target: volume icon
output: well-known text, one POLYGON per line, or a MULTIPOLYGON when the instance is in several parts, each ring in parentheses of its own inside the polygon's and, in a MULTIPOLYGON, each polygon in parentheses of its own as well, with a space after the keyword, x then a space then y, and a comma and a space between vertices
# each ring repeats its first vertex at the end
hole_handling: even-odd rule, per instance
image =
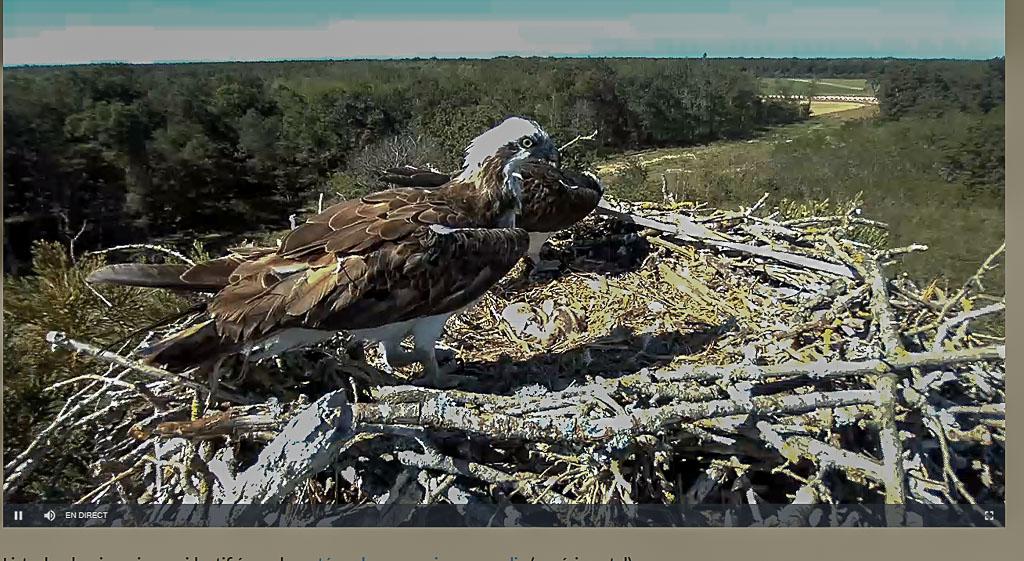
POLYGON ((44 514, 44 518, 47 520, 53 522, 56 517, 56 515, 53 510, 49 510, 44 514))

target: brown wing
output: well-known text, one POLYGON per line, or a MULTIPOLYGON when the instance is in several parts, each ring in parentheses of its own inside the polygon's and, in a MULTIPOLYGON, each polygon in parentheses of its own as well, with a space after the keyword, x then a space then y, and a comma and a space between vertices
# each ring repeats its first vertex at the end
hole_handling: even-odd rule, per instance
MULTIPOLYGON (((527 161, 521 167, 523 200, 521 217, 517 220, 518 226, 532 232, 553 232, 570 227, 594 210, 603 194, 603 187, 594 177, 573 170, 552 167, 549 163, 542 161, 527 161)), ((425 187, 434 187, 443 184, 451 176, 408 165, 387 169, 381 179, 386 182, 398 185, 425 187)))
POLYGON ((451 175, 409 165, 405 165, 386 169, 381 173, 380 180, 389 183, 396 185, 410 187, 438 187, 450 181, 451 175))
POLYGON ((523 178, 521 187, 523 195, 522 214, 516 225, 532 232, 553 232, 572 226, 595 209, 603 193, 603 188, 600 182, 593 176, 572 170, 556 168, 544 162, 530 161, 523 164, 522 174, 523 178))
POLYGON ((457 229, 447 233, 439 233, 424 228, 401 242, 388 244, 367 258, 363 279, 349 285, 360 290, 349 289, 345 296, 332 302, 329 309, 322 312, 322 326, 331 329, 363 329, 423 317, 453 312, 477 300, 510 270, 526 252, 530 240, 525 230, 514 228, 489 229, 485 228, 457 229))
POLYGON ((235 341, 250 340, 280 328, 293 327, 353 330, 453 311, 475 300, 502 277, 526 251, 529 236, 522 230, 462 228, 473 224, 470 218, 448 207, 438 192, 415 189, 392 189, 334 205, 288 234, 277 253, 239 266, 232 274, 232 283, 213 298, 209 310, 221 334, 235 341), (431 224, 455 228, 443 233, 431 229, 431 224))

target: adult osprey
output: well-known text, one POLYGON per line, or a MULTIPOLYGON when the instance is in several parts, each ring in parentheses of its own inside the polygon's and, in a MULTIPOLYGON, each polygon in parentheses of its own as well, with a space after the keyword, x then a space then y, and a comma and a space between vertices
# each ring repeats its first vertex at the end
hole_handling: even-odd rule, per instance
POLYGON ((161 340, 144 351, 146 361, 178 372, 238 352, 260 358, 328 339, 340 330, 351 332, 357 340, 380 341, 387 361, 393 367, 419 362, 424 366, 424 383, 441 384, 450 381, 439 369, 435 346, 449 317, 471 306, 525 254, 530 240, 526 231, 514 225, 521 206, 521 170, 542 161, 550 167, 557 159, 557 150, 542 129, 530 120, 514 117, 474 139, 470 149, 477 157, 459 178, 438 189, 397 188, 338 203, 289 232, 278 248, 244 248, 224 257, 192 266, 128 264, 106 266, 89 276, 89 282, 216 292, 206 307, 207 321, 161 340), (414 336, 414 351, 404 351, 400 344, 407 335, 414 336))
MULTIPOLYGON (((603 184, 596 176, 588 172, 579 172, 558 167, 557 154, 553 165, 546 161, 525 161, 521 168, 522 180, 522 212, 517 221, 518 226, 530 232, 530 242, 528 253, 536 271, 558 267, 556 262, 542 262, 539 257, 542 246, 553 233, 576 224, 596 208, 603 194, 603 184)), ((462 172, 454 179, 449 175, 435 170, 406 165, 385 169, 380 180, 396 185, 430 188, 442 186, 451 181, 464 181, 479 160, 481 153, 474 151, 472 144, 466 154, 462 172)))

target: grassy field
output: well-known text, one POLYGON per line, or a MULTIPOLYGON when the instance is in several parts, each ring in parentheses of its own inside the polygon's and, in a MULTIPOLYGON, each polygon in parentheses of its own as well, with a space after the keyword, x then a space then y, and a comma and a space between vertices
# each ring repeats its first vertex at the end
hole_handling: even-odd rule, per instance
MULTIPOLYGON (((598 169, 613 194, 635 200, 661 200, 661 174, 670 174, 678 197, 720 207, 733 209, 756 202, 765 192, 770 193, 769 206, 782 207, 789 201, 848 201, 862 191, 864 216, 890 223, 889 245, 895 247, 922 242, 930 247, 928 252, 910 255, 901 262, 904 270, 923 283, 941 276, 956 284, 963 283, 1005 238, 1003 190, 971 190, 961 184, 945 182, 939 174, 941 154, 927 145, 970 125, 963 117, 924 121, 881 122, 856 117, 868 116, 878 107, 861 107, 774 129, 753 140, 625 154, 602 162, 598 169)), ((1004 289, 1001 275, 990 288, 996 292, 1004 289)))
POLYGON ((806 95, 810 89, 817 95, 874 95, 866 79, 822 79, 818 80, 810 79, 774 78, 759 78, 759 85, 763 94, 780 94, 784 92, 796 95, 806 95))
POLYGON ((811 114, 825 120, 858 120, 879 115, 879 107, 876 105, 852 104, 853 107, 843 110, 831 112, 817 112, 816 107, 822 103, 829 103, 827 102, 817 102, 812 103, 811 114))
POLYGON ((811 115, 816 116, 840 113, 858 109, 865 105, 859 103, 845 102, 817 101, 811 102, 811 115))

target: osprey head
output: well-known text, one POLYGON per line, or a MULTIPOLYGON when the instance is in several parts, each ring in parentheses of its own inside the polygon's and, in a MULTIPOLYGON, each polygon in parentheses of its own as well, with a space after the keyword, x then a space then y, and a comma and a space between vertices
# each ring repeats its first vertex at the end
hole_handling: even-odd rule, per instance
POLYGON ((492 128, 475 138, 470 144, 466 152, 461 178, 468 179, 478 172, 488 158, 497 157, 502 160, 502 168, 512 160, 537 159, 548 161, 556 168, 559 164, 559 151, 545 131, 534 121, 520 117, 509 117, 496 127, 492 128))

